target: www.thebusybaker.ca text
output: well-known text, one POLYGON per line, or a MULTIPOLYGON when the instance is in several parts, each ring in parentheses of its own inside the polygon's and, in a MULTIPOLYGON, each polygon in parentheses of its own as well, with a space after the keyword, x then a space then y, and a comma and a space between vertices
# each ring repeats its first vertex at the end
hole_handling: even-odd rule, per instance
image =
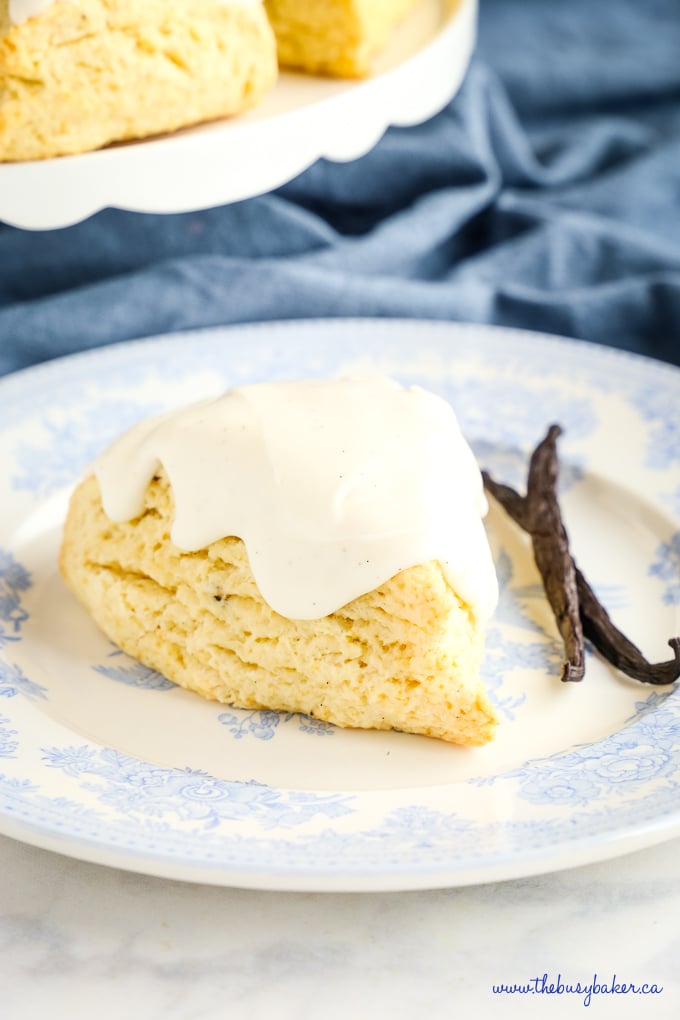
POLYGON ((663 993, 663 987, 650 982, 638 983, 618 980, 615 973, 608 983, 600 982, 596 973, 591 982, 567 982, 559 973, 556 980, 551 980, 546 972, 540 977, 535 977, 524 983, 493 984, 492 988, 493 994, 525 995, 576 995, 582 997, 584 1006, 589 1006, 594 995, 657 995, 663 993))

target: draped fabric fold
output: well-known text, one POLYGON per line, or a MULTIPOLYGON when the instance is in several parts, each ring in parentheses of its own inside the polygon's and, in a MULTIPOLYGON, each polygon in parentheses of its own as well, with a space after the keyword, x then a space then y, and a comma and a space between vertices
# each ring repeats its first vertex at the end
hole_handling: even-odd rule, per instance
POLYGON ((460 94, 435 119, 412 129, 391 129, 372 152, 351 164, 319 163, 275 193, 222 208, 174 216, 154 216, 108 210, 65 230, 31 233, 0 225, 0 374, 56 356, 135 337, 222 323, 325 316, 406 316, 506 324, 610 344, 680 364, 680 3, 676 0, 481 0, 480 45, 460 94))

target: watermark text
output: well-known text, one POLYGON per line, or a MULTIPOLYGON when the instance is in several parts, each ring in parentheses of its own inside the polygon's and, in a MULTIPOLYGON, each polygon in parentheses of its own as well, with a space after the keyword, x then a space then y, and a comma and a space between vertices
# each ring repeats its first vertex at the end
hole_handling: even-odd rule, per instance
POLYGON ((594 996, 634 995, 641 996, 660 995, 664 987, 652 982, 636 982, 619 980, 615 973, 610 979, 600 980, 596 972, 590 981, 567 981, 559 973, 555 979, 545 973, 522 983, 501 983, 492 985, 492 993, 498 995, 564 995, 580 997, 584 1006, 589 1007, 594 996))

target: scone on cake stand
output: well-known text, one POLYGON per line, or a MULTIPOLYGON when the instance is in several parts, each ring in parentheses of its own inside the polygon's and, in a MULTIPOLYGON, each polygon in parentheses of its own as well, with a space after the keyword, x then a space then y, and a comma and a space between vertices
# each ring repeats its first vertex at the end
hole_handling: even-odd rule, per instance
POLYGON ((275 40, 260 0, 9 0, 0 0, 0 161, 35 160, 96 149, 117 141, 145 138, 201 122, 237 115, 257 104, 275 83, 277 70, 275 40))
POLYGON ((47 230, 69 226, 107 207, 155 214, 201 210, 254 197, 283 185, 320 158, 345 162, 365 155, 391 125, 404 127, 421 123, 445 107, 460 86, 475 45, 477 0, 418 0, 404 16, 404 0, 322 0, 297 0, 300 10, 324 12, 327 37, 310 32, 302 17, 295 51, 286 52, 285 25, 278 26, 281 61, 298 67, 277 75, 275 39, 262 0, 29 0, 0 0, 0 221, 25 229, 47 230))
POLYGON ((276 35, 280 65, 308 72, 333 75, 341 77, 365 77, 373 71, 375 58, 388 42, 394 29, 412 9, 424 0, 265 0, 266 8, 276 35))

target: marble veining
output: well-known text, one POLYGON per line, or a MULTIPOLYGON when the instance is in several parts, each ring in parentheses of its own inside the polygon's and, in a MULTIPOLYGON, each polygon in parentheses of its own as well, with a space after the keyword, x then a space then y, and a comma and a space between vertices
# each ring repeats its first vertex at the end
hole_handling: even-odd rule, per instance
POLYGON ((259 892, 176 883, 78 862, 0 837, 0 980, 3 1020, 61 1016, 119 1020, 122 1004, 135 1002, 135 1016, 149 1020, 218 1020, 240 1018, 298 1020, 384 1017, 407 1020, 426 1011, 430 1018, 470 1017, 482 1010, 490 1017, 572 1017, 580 1015, 582 1004, 562 997, 499 997, 491 992, 493 982, 523 981, 547 972, 574 980, 588 978, 595 971, 603 979, 658 982, 665 990, 656 998, 601 997, 590 1005, 598 1020, 626 1020, 640 1017, 667 1020, 678 1015, 680 991, 677 962, 680 945, 680 839, 611 861, 557 873, 482 886, 401 894, 304 894, 259 892))

